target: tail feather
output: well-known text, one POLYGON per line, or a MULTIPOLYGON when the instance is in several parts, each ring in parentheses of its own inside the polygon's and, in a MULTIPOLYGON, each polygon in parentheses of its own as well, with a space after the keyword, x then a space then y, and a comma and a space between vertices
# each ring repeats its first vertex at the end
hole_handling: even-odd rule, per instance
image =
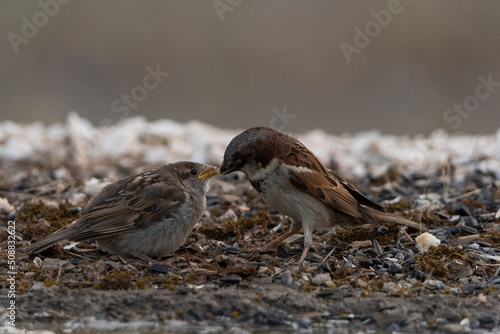
POLYGON ((426 227, 420 223, 415 222, 400 216, 375 210, 369 207, 362 206, 364 213, 370 217, 374 222, 387 223, 393 223, 407 226, 422 231, 427 231, 426 227))
POLYGON ((46 249, 59 242, 68 239, 73 233, 72 229, 66 228, 55 233, 37 242, 25 249, 26 254, 33 253, 37 253, 41 252, 46 249))

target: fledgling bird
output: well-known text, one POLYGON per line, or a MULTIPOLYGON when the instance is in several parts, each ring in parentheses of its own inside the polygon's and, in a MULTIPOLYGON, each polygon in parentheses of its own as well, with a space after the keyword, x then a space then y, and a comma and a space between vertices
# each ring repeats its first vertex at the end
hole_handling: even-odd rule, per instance
POLYGON ((226 149, 220 172, 224 174, 242 170, 247 176, 254 189, 262 195, 264 199, 270 206, 291 218, 292 222, 291 230, 276 239, 260 250, 271 250, 277 247, 282 241, 303 229, 305 239, 303 252, 300 259, 302 263, 312 243, 312 232, 318 229, 332 227, 336 225, 359 225, 369 223, 398 223, 419 229, 420 225, 405 218, 390 214, 385 212, 383 207, 367 198, 352 185, 347 182, 330 170, 308 149, 301 142, 290 136, 270 128, 262 127, 255 127, 247 130, 233 138, 226 149))
POLYGON ((136 257, 146 261, 156 263, 151 257, 159 257, 172 254, 184 243, 195 224, 201 219, 206 207, 206 194, 209 188, 208 179, 219 172, 219 168, 192 162, 177 162, 122 179, 105 187, 82 209, 80 218, 73 224, 33 244, 26 249, 27 253, 38 253, 63 240, 75 241, 94 240, 106 251, 126 257, 136 257))

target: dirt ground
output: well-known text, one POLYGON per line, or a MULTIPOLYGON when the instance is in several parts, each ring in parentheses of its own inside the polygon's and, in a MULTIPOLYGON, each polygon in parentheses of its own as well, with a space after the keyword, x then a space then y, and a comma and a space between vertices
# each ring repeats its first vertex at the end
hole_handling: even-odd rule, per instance
MULTIPOLYGON (((0 172, 0 196, 6 198, 16 210, 0 212, 0 220, 6 232, 8 220, 16 222, 16 326, 23 328, 48 328, 58 332, 72 332, 67 324, 103 321, 132 324, 144 321, 151 326, 177 321, 189 326, 215 325, 222 332, 236 328, 249 333, 265 328, 269 331, 314 330, 327 333, 339 329, 413 332, 422 330, 459 333, 473 330, 477 332, 498 330, 500 318, 500 280, 499 276, 500 236, 499 220, 500 198, 499 182, 492 174, 474 173, 461 182, 445 181, 444 176, 401 175, 394 169, 382 177, 353 180, 368 196, 384 204, 386 210, 421 222, 442 244, 423 254, 417 249, 415 238, 422 232, 395 226, 366 225, 315 231, 313 247, 302 266, 296 263, 303 247, 301 235, 284 242, 276 251, 260 254, 252 251, 290 229, 289 220, 265 204, 242 176, 215 177, 207 198, 207 212, 173 260, 171 265, 152 265, 136 259, 123 259, 100 251, 92 241, 72 245, 65 242, 34 256, 24 254, 25 247, 77 219, 81 208, 91 198, 88 180, 93 176, 97 185, 105 178, 112 181, 131 174, 137 170, 118 169, 109 174, 94 173, 63 178, 46 166, 28 169, 5 165, 0 172), (18 173, 17 177, 2 177, 13 173, 18 173)), ((3 291, 8 291, 8 232, 0 237, 1 267, 0 279, 3 291)), ((2 293, 0 306, 8 305, 10 299, 2 293)))

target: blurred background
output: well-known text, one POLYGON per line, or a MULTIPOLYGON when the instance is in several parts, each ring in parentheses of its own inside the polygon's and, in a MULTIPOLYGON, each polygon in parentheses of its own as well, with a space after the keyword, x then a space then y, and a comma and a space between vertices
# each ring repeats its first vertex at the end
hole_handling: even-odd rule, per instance
POLYGON ((150 120, 168 118, 182 122, 194 119, 227 128, 246 128, 257 125, 272 126, 292 133, 320 128, 334 134, 351 133, 375 129, 388 134, 428 134, 438 127, 452 133, 493 133, 499 128, 500 82, 500 1, 441 0, 403 1, 297 1, 293 0, 253 1, 245 0, 163 1, 116 0, 112 1, 66 0, 16 1, 0 1, 0 119, 18 122, 65 122, 68 112, 75 111, 96 125, 107 126, 127 117, 141 115, 150 120))

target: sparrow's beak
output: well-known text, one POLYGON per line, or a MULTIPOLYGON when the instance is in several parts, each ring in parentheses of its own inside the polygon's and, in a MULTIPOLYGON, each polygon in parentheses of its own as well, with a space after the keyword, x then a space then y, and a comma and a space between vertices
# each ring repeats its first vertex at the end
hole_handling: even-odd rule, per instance
POLYGON ((198 177, 199 179, 204 178, 209 178, 218 174, 219 172, 219 168, 211 166, 209 167, 207 167, 198 177))
POLYGON ((231 164, 229 164, 228 165, 227 160, 224 160, 220 169, 221 176, 235 171, 237 169, 233 168, 232 168, 231 164))

